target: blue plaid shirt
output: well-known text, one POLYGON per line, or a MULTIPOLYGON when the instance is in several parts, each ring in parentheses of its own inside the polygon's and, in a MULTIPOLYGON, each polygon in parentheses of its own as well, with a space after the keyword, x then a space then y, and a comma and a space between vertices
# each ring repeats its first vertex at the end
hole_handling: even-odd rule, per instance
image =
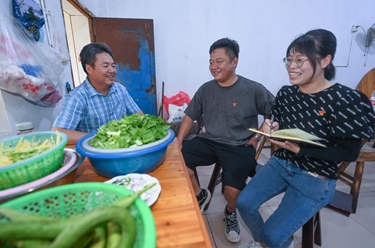
POLYGON ((138 113, 140 109, 131 97, 125 87, 119 83, 116 82, 111 86, 107 95, 102 94, 95 90, 87 79, 67 95, 61 109, 52 126, 57 127, 84 132, 91 132, 96 131, 101 126, 106 124, 111 120, 118 120, 127 115, 138 113))

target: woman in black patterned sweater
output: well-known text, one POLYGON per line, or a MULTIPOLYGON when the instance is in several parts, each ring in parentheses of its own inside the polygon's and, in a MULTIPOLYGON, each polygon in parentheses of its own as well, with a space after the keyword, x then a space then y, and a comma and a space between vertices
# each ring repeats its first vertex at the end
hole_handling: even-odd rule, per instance
POLYGON ((267 133, 282 129, 298 128, 322 138, 320 142, 327 147, 307 146, 288 141, 269 140, 279 147, 263 168, 258 172, 241 193, 237 200, 237 205, 242 218, 252 233, 254 241, 241 245, 240 248, 251 247, 294 247, 293 234, 321 209, 331 201, 334 195, 336 183, 338 176, 338 164, 342 161, 354 161, 358 156, 360 151, 362 138, 372 138, 374 133, 375 116, 368 98, 362 93, 331 81, 335 75, 335 68, 332 62, 336 49, 336 38, 332 32, 320 29, 310 31, 294 40, 288 47, 284 61, 292 85, 282 87, 276 97, 270 115, 274 121, 266 120, 262 130, 267 133), (277 210, 264 222, 258 210, 263 203, 281 193, 285 193, 283 198, 277 210))

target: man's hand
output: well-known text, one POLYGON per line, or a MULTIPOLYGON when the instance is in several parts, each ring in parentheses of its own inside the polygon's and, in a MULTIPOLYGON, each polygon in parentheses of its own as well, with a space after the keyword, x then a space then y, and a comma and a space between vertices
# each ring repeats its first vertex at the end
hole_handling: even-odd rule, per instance
POLYGON ((177 142, 180 149, 182 149, 182 144, 183 140, 180 140, 177 136, 177 142))
POLYGON ((67 134, 68 138, 68 144, 66 145, 75 145, 75 144, 78 140, 79 139, 84 136, 88 134, 88 133, 76 131, 74 130, 70 130, 62 128, 56 127, 54 127, 50 130, 55 131, 57 131, 62 132, 66 134, 67 134))
POLYGON ((255 135, 251 137, 248 144, 244 145, 247 146, 251 145, 256 149, 257 149, 258 141, 258 140, 259 139, 255 138, 255 135))
POLYGON ((180 148, 181 150, 182 148, 182 143, 192 127, 194 122, 189 116, 185 115, 181 124, 179 130, 177 138, 178 144, 180 148))

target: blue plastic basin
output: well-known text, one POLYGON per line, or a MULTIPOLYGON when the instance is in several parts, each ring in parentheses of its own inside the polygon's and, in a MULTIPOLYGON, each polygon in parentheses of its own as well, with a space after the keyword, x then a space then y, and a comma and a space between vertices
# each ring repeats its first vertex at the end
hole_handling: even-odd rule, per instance
POLYGON ((167 147, 174 139, 175 135, 173 131, 170 128, 166 137, 162 139, 162 142, 158 141, 145 145, 147 148, 141 146, 134 148, 113 149, 101 149, 89 147, 88 148, 87 141, 93 137, 95 133, 88 134, 77 141, 76 146, 76 151, 83 156, 86 156, 97 173, 105 177, 110 178, 121 175, 125 175, 129 173, 148 173, 154 170, 162 163, 165 158, 167 147))

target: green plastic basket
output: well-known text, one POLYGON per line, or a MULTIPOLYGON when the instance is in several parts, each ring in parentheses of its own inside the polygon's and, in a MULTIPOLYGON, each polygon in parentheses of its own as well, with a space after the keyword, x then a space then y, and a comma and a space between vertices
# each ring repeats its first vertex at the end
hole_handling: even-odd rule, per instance
MULTIPOLYGON (((24 212, 45 216, 60 218, 66 218, 78 214, 87 212, 99 206, 107 206, 121 198, 134 193, 132 191, 122 186, 95 182, 88 183, 77 183, 50 188, 23 196, 0 205, 1 207, 5 207, 24 212)), ((138 198, 131 210, 131 214, 135 217, 136 225, 136 239, 133 248, 152 248, 156 247, 156 231, 155 224, 151 210, 148 206, 142 199, 138 198)), ((4 222, 8 221, 4 217, 0 215, 0 222, 4 222)))
MULTIPOLYGON (((38 155, 18 162, 10 165, 0 167, 0 190, 11 188, 31 182, 46 176, 54 172, 61 167, 64 156, 64 148, 68 141, 68 138, 66 134, 60 132, 61 138, 60 143, 51 149, 38 155)), ((56 137, 58 133, 51 131, 47 131, 45 132, 37 132, 15 136, 6 139, 0 140, 0 145, 4 143, 4 148, 15 147, 22 136, 24 140, 35 141, 39 140, 43 141, 52 137, 56 137)))

